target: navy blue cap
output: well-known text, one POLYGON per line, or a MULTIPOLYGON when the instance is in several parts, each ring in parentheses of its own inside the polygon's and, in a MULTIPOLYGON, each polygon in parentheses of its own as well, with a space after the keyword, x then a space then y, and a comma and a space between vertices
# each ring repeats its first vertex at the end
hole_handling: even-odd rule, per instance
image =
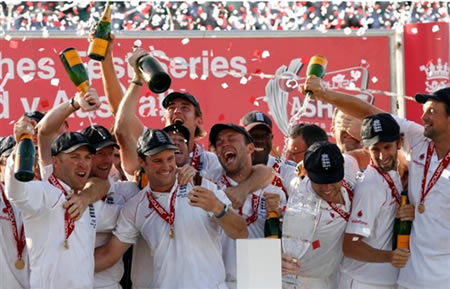
POLYGON ((178 150, 174 143, 167 133, 163 130, 155 129, 147 129, 144 133, 138 140, 137 145, 137 152, 144 155, 151 156, 156 154, 165 150, 178 150))
POLYGON ((16 144, 16 142, 13 136, 9 136, 2 138, 0 141, 0 156, 3 156, 8 157, 11 153, 13 149, 16 144))
POLYGON ((82 134, 84 134, 92 146, 94 146, 97 151, 109 146, 113 146, 119 149, 120 148, 117 144, 114 137, 112 135, 106 128, 100 125, 90 125, 81 131, 82 134))
POLYGON ((437 101, 443 102, 450 106, 450 87, 445 87, 434 92, 430 95, 424 94, 416 94, 415 97, 416 101, 423 104, 424 103, 430 99, 433 99, 437 101))
POLYGON ((209 140, 211 144, 215 147, 216 145, 216 140, 219 133, 223 130, 227 129, 231 129, 242 134, 246 138, 248 142, 252 143, 253 139, 252 138, 248 132, 244 127, 236 125, 231 123, 226 124, 222 124, 218 123, 220 124, 216 124, 211 128, 209 136, 209 140))
POLYGON ((344 160, 342 154, 337 146, 327 141, 320 141, 312 144, 305 153, 304 164, 304 168, 306 169, 309 179, 313 182, 319 184, 332 184, 341 181, 344 177, 344 160))
POLYGON ((60 153, 70 153, 83 146, 86 146, 92 154, 96 154, 96 149, 91 145, 86 136, 78 132, 64 132, 53 142, 51 146, 51 150, 52 156, 56 156, 60 153))
POLYGON ((361 136, 364 146, 369 147, 379 142, 392 142, 398 140, 400 137, 400 128, 398 124, 394 118, 390 114, 384 113, 379 113, 381 114, 372 115, 364 119, 361 126, 361 136))

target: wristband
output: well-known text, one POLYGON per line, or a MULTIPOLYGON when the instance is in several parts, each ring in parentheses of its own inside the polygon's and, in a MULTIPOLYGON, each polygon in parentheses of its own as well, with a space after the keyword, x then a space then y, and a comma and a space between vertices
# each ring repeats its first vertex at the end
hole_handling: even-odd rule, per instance
POLYGON ((218 215, 214 216, 218 219, 222 219, 220 218, 224 217, 228 210, 228 205, 226 204, 225 203, 223 211, 218 215))
POLYGON ((77 110, 81 107, 76 108, 78 107, 75 107, 75 102, 74 104, 75 97, 73 97, 72 99, 71 97, 70 104, 70 105, 73 109, 77 110))
POLYGON ((130 82, 138 86, 142 86, 143 84, 141 81, 137 80, 133 80, 130 82))

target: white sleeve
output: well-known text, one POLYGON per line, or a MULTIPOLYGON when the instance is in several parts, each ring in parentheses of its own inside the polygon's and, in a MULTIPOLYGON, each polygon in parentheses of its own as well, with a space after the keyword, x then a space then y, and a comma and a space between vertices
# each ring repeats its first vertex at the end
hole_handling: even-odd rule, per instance
POLYGON ((404 139, 403 146, 405 150, 405 151, 409 152, 413 147, 419 143, 423 142, 426 138, 423 134, 424 130, 423 126, 420 125, 412 121, 407 120, 403 118, 401 118, 395 115, 391 115, 397 122, 400 127, 400 132, 404 134, 404 139))
POLYGON ((115 229, 114 228, 113 234, 122 242, 130 244, 134 244, 137 242, 140 232, 136 223, 137 214, 138 200, 137 195, 136 197, 127 202, 120 212, 115 229))
POLYGON ((116 204, 108 204, 101 200, 94 203, 95 210, 97 218, 97 222, 96 231, 99 232, 111 232, 115 228, 120 211, 121 206, 116 204))
POLYGON ((297 177, 296 168, 296 166, 294 162, 289 161, 285 161, 285 163, 281 166, 280 173, 282 181, 283 187, 287 190, 291 181, 297 177))
POLYGON ((354 190, 354 194, 352 204, 352 211, 346 229, 346 233, 359 235, 367 238, 372 234, 372 230, 376 219, 380 211, 383 200, 381 200, 379 192, 380 188, 377 188, 375 182, 368 181, 366 177, 364 182, 358 182, 354 190))
POLYGON ((133 182, 125 181, 127 182, 115 182, 111 183, 110 189, 108 191, 107 195, 109 194, 114 193, 120 196, 121 200, 120 204, 124 204, 129 200, 135 196, 140 190, 137 184, 133 182))
POLYGON ((357 159, 352 156, 346 153, 343 154, 344 162, 344 178, 349 185, 353 188, 355 187, 358 174, 360 171, 359 165, 357 159))
POLYGON ((5 189, 7 198, 13 202, 15 206, 25 214, 32 215, 39 214, 42 210, 47 209, 54 208, 60 199, 60 198, 64 198, 63 193, 58 189, 47 182, 40 181, 20 182, 14 176, 14 161, 11 154, 7 161, 7 164, 5 170, 5 189))

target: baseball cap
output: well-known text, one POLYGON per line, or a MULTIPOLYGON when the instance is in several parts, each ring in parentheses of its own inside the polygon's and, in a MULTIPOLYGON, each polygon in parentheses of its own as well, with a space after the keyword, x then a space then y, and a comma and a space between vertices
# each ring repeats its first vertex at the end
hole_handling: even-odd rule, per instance
POLYGON ((211 128, 209 138, 210 143, 215 147, 216 145, 216 140, 219 133, 223 130, 227 129, 231 129, 240 133, 250 142, 254 142, 252 138, 248 132, 244 127, 236 125, 231 123, 226 124, 222 124, 218 123, 220 124, 216 124, 211 128))
POLYGON ((86 136, 87 139, 92 146, 98 151, 108 146, 113 146, 119 149, 120 148, 117 144, 114 137, 112 135, 105 127, 98 125, 90 125, 82 130, 81 133, 86 136))
POLYGON ((305 153, 304 163, 304 167, 307 171, 307 175, 312 182, 319 184, 329 184, 338 182, 342 180, 344 176, 344 159, 339 149, 336 145, 326 141, 323 141, 312 144, 305 153))
POLYGON ((174 124, 172 125, 166 126, 163 130, 169 134, 170 136, 170 133, 178 133, 178 132, 182 134, 187 143, 189 142, 190 136, 189 130, 184 126, 179 124, 174 124))
POLYGON ((51 150, 52 156, 56 156, 60 153, 70 153, 83 146, 87 146, 87 147, 92 154, 96 154, 96 149, 91 145, 85 135, 81 133, 77 132, 64 132, 53 142, 51 146, 51 150))
POLYGON ((41 121, 44 116, 45 115, 41 112, 36 110, 37 111, 33 111, 24 113, 24 117, 25 116, 29 118, 36 121, 38 123, 41 121))
POLYGON ((265 114, 260 111, 251 111, 241 118, 240 122, 242 126, 243 126, 249 131, 255 127, 259 125, 263 125, 265 127, 269 129, 269 131, 272 131, 272 122, 270 118, 265 114))
POLYGON ((361 130, 361 136, 364 146, 369 147, 379 142, 390 142, 398 140, 400 137, 400 128, 396 121, 390 114, 384 113, 373 115, 367 117, 362 121, 361 130))
POLYGON ((13 136, 9 136, 2 138, 0 141, 0 156, 3 156, 8 157, 11 153, 13 149, 16 144, 16 142, 13 136))
POLYGON ((151 156, 165 150, 178 150, 174 143, 167 133, 163 130, 155 129, 147 129, 144 133, 138 140, 137 147, 137 152, 144 155, 151 156))
POLYGON ((450 87, 445 87, 434 92, 430 95, 424 94, 416 94, 415 97, 416 101, 423 104, 424 103, 430 99, 433 99, 442 102, 447 103, 445 104, 450 105, 450 87))
POLYGON ((200 106, 197 100, 194 96, 187 92, 172 92, 165 97, 162 103, 163 106, 166 110, 173 100, 180 98, 185 99, 191 103, 198 109, 200 110, 200 106))

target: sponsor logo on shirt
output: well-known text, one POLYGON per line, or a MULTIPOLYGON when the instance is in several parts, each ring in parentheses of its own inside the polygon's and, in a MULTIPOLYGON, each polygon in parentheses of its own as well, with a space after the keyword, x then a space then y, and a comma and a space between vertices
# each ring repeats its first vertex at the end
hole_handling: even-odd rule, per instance
POLYGON ((112 196, 108 196, 105 201, 106 201, 107 204, 114 204, 114 197, 112 196))
POLYGON ((89 206, 89 211, 90 217, 91 219, 90 224, 93 228, 95 231, 96 227, 96 218, 94 206, 91 203, 89 206))
POLYGON ((351 222, 352 223, 357 224, 368 225, 368 223, 361 220, 356 219, 352 219, 351 222))
POLYGON ((187 185, 183 185, 182 187, 181 185, 177 193, 177 197, 176 195, 177 198, 181 197, 183 198, 187 197, 187 185))

